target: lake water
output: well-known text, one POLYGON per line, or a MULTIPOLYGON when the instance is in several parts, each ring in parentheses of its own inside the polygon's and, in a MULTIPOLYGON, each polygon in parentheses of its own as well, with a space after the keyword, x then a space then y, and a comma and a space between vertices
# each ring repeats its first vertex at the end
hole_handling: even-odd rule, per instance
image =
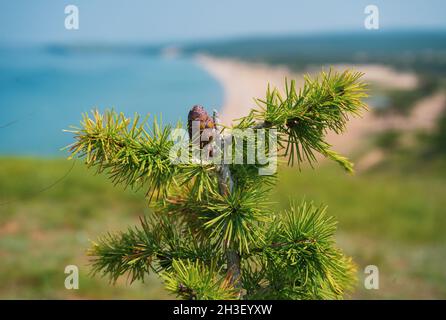
POLYGON ((190 107, 195 104, 202 104, 210 110, 220 107, 223 100, 223 92, 218 82, 202 69, 195 61, 185 58, 168 58, 132 53, 109 53, 103 52, 55 54, 43 49, 4 49, 0 50, 0 155, 67 156, 59 149, 73 141, 71 135, 61 131, 72 125, 78 125, 81 118, 81 114, 97 107, 100 111, 110 107, 131 117, 134 113, 157 115, 162 114, 163 123, 176 123, 179 119, 185 120, 190 107))

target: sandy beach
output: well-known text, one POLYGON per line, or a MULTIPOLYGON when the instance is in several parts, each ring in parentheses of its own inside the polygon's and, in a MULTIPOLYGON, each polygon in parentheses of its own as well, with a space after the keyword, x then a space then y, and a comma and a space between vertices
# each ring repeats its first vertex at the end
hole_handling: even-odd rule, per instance
MULTIPOLYGON (((232 120, 239 118, 247 114, 251 108, 256 108, 254 98, 264 98, 268 83, 272 86, 283 88, 285 78, 296 80, 298 86, 303 85, 303 74, 293 73, 288 68, 281 66, 274 66, 258 63, 250 63, 201 55, 196 57, 197 61, 214 77, 222 84, 224 91, 224 100, 220 117, 223 123, 227 125, 231 124, 232 120)), ((369 135, 390 127, 404 130, 416 128, 431 129, 435 120, 441 111, 446 101, 444 93, 439 93, 418 102, 409 117, 399 117, 395 116, 383 118, 375 116, 373 112, 373 105, 369 105, 369 111, 364 113, 361 118, 352 118, 345 133, 340 136, 330 132, 326 139, 332 144, 334 149, 345 154, 352 154, 360 145, 362 140, 369 135)), ((415 74, 397 71, 385 66, 377 65, 334 65, 333 69, 340 70, 349 69, 364 72, 363 80, 374 85, 390 88, 410 90, 417 86, 418 80, 415 74)), ((312 74, 321 70, 311 70, 312 74)))

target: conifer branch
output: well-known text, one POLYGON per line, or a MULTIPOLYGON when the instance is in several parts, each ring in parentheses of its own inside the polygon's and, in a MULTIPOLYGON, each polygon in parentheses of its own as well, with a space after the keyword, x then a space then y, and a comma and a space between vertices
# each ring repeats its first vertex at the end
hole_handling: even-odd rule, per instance
POLYGON ((277 216, 266 232, 266 240, 264 245, 252 251, 253 256, 244 258, 249 260, 243 267, 244 283, 249 296, 254 299, 338 299, 351 289, 355 275, 355 266, 334 245, 334 235, 336 224, 332 218, 325 215, 326 207, 318 207, 303 202, 299 205, 292 203, 290 209, 283 214, 277 216))
POLYGON ((188 259, 208 264, 212 261, 219 261, 215 256, 215 245, 210 241, 204 241, 196 238, 194 234, 180 221, 168 215, 161 215, 148 218, 141 218, 141 227, 130 228, 125 232, 107 234, 94 243, 88 254, 91 258, 93 274, 99 274, 109 277, 110 281, 115 282, 121 275, 128 274, 130 281, 142 280, 151 272, 159 273, 164 270, 171 270, 173 261, 177 259, 188 259))
MULTIPOLYGON (((271 204, 267 201, 270 188, 276 181, 276 176, 259 176, 258 171, 259 164, 232 164, 195 161, 188 163, 172 163, 169 153, 174 143, 171 139, 172 127, 162 125, 155 119, 150 127, 136 115, 133 121, 113 111, 106 111, 103 115, 94 110, 92 118, 85 114, 80 128, 74 128, 75 142, 68 147, 73 156, 83 158, 88 166, 108 174, 113 182, 137 189, 146 188, 149 201, 154 197, 158 200, 152 203, 153 213, 141 220, 141 225, 123 232, 107 234, 94 243, 90 251, 93 272, 109 277, 112 282, 126 273, 131 281, 142 280, 150 271, 160 275, 169 291, 184 299, 235 299, 243 297, 249 299, 339 299, 350 289, 354 278, 354 265, 334 244, 335 223, 332 218, 325 217, 325 207, 316 207, 311 204, 292 204, 290 210, 275 215, 271 210, 271 204)), ((258 108, 239 120, 234 129, 275 129, 279 134, 279 147, 290 165, 307 161, 312 165, 316 159, 315 153, 320 153, 342 165, 348 171, 353 170, 350 162, 332 150, 324 137, 329 130, 342 134, 350 116, 358 116, 365 107, 363 102, 366 86, 360 80, 361 74, 347 71, 323 73, 316 80, 306 77, 303 89, 297 90, 294 81, 286 82, 284 97, 277 89, 268 89, 264 100, 257 99, 258 108)), ((222 128, 215 112, 212 120, 202 106, 194 106, 188 117, 188 128, 191 137, 191 121, 200 120, 200 129, 213 129, 218 141, 225 141, 222 128)), ((198 144, 209 154, 216 152, 215 140, 198 144)), ((234 133, 230 141, 239 139, 234 133)))
POLYGON ((178 167, 173 165, 169 157, 169 153, 173 143, 170 139, 171 127, 167 126, 163 127, 155 118, 151 129, 146 126, 147 119, 140 121, 140 117, 136 114, 133 121, 125 117, 122 113, 118 114, 113 111, 106 111, 103 116, 98 110, 93 110, 91 119, 88 114, 84 114, 81 127, 68 131, 74 134, 76 142, 67 147, 71 153, 71 157, 83 158, 88 167, 95 167, 98 173, 107 172, 113 183, 140 189, 143 186, 147 187, 147 194, 150 199, 154 196, 166 195, 168 189, 175 181, 175 177, 178 172, 178 167))
POLYGON ((212 263, 207 266, 197 261, 193 262, 189 260, 174 260, 172 266, 172 271, 162 273, 161 276, 165 282, 167 290, 184 299, 191 300, 233 300, 238 298, 238 291, 232 285, 228 278, 221 275, 221 268, 217 268, 216 264, 212 263))
POLYGON ((265 99, 256 99, 258 109, 252 109, 248 116, 238 119, 237 128, 274 128, 278 130, 284 151, 283 155, 288 158, 288 164, 293 165, 296 161, 299 166, 303 161, 308 161, 312 165, 316 160, 315 151, 338 163, 346 170, 350 172, 353 170, 352 165, 346 158, 331 150, 331 145, 325 140, 325 136, 328 131, 333 131, 338 134, 343 133, 350 116, 360 116, 363 110, 368 109, 362 100, 367 96, 366 91, 367 85, 359 80, 363 73, 346 71, 341 73, 329 71, 328 73, 322 72, 318 78, 313 79, 306 75, 303 88, 297 90, 295 80, 285 81, 285 97, 276 89, 272 89, 268 86, 265 99))
MULTIPOLYGON (((237 249, 232 246, 230 239, 226 239, 224 242, 224 248, 226 256, 227 264, 227 272, 228 278, 231 283, 234 287, 239 289, 239 297, 241 294, 240 288, 242 288, 241 279, 241 264, 240 255, 237 251, 237 249)), ((219 191, 222 196, 227 196, 233 194, 233 181, 230 169, 228 164, 223 163, 223 160, 221 164, 217 169, 218 175, 219 191)), ((222 130, 218 116, 216 111, 214 109, 213 116, 214 122, 217 128, 217 135, 221 134, 222 130)), ((226 140, 219 137, 220 140, 224 143, 226 140)), ((218 219, 221 217, 219 215, 218 219)), ((224 150, 224 144, 223 147, 224 150)))

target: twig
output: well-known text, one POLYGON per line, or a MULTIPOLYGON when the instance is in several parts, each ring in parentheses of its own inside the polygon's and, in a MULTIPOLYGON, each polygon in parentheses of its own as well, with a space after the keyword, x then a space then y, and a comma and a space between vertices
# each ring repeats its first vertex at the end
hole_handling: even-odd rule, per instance
MULTIPOLYGON (((229 247, 229 243, 225 243, 226 256, 227 262, 227 273, 232 285, 238 289, 240 289, 239 298, 241 295, 241 291, 242 287, 241 282, 241 275, 240 256, 238 252, 234 249, 229 247)), ((224 157, 222 157, 222 161, 220 165, 217 166, 217 170, 219 189, 221 195, 225 195, 230 194, 233 190, 233 181, 229 165, 224 163, 224 157)), ((213 118, 216 129, 217 141, 222 141, 222 150, 225 150, 224 146, 225 140, 221 135, 221 126, 217 111, 215 109, 213 113, 213 118)))

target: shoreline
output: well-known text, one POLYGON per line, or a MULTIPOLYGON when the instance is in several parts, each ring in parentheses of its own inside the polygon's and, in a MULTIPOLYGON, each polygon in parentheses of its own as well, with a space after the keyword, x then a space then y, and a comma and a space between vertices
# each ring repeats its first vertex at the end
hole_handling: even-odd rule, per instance
POLYGON ((272 86, 283 87, 285 77, 297 79, 286 67, 273 67, 265 64, 257 63, 249 63, 227 58, 217 58, 205 55, 198 55, 195 59, 202 68, 218 81, 223 89, 224 94, 222 106, 220 106, 220 120, 226 125, 230 125, 234 119, 247 115, 251 108, 257 107, 253 98, 263 98, 267 89, 268 83, 272 86))
MULTIPOLYGON (((256 108, 254 98, 264 98, 268 83, 272 86, 280 89, 284 87, 285 78, 295 80, 297 87, 301 87, 304 81, 303 74, 293 73, 289 68, 281 66, 272 66, 261 63, 254 63, 244 62, 232 59, 211 57, 211 56, 200 55, 195 58, 201 66, 219 82, 223 88, 224 93, 223 104, 220 109, 220 118, 223 124, 230 125, 234 119, 247 115, 251 108, 256 108)), ((346 154, 351 154, 359 144, 361 139, 373 125, 375 117, 373 117, 371 112, 365 112, 361 118, 357 117, 350 120, 345 134, 339 135, 329 132, 327 135, 327 140, 333 147, 336 151, 346 154)))
MULTIPOLYGON (((254 98, 264 98, 268 84, 283 90, 285 78, 296 80, 297 87, 302 87, 304 73, 297 73, 284 66, 273 66, 262 63, 256 63, 246 62, 230 58, 222 58, 205 55, 198 55, 194 58, 198 63, 204 69, 221 84, 224 93, 223 104, 220 108, 220 118, 223 124, 230 125, 234 119, 247 115, 251 108, 256 108, 254 98)), ((350 156, 357 151, 366 139, 373 134, 391 128, 406 130, 410 128, 432 129, 434 122, 443 109, 443 105, 446 101, 446 96, 442 93, 435 93, 430 97, 424 99, 415 105, 409 117, 395 116, 379 117, 374 114, 372 102, 368 102, 369 110, 364 112, 361 117, 351 117, 346 130, 343 134, 338 135, 332 132, 327 132, 327 140, 337 152, 350 156)), ((353 69, 364 73, 363 80, 371 84, 387 88, 409 90, 417 87, 418 79, 415 74, 407 72, 400 72, 383 65, 362 65, 340 64, 332 66, 334 70, 353 69)), ((310 69, 310 74, 314 74, 321 69, 310 69)))

